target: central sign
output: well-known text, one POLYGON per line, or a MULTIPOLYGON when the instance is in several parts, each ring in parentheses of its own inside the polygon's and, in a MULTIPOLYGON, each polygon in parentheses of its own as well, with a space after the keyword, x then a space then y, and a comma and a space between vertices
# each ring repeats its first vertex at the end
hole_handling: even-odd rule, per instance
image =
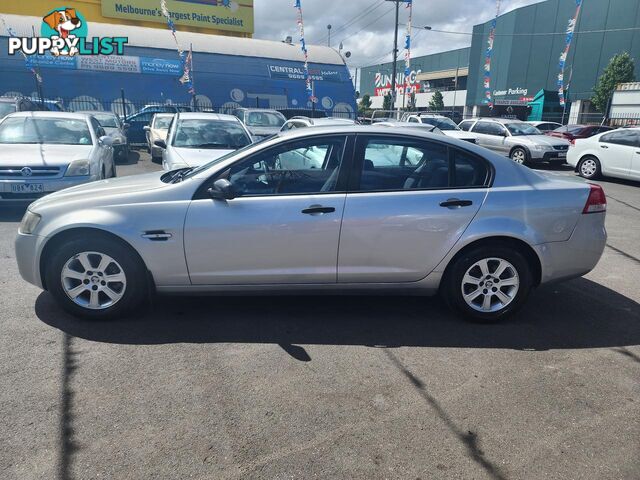
MULTIPOLYGON (((175 24, 202 28, 249 33, 254 33, 254 21, 253 0, 167 0, 167 7, 175 24)), ((138 20, 162 23, 166 23, 166 19, 162 14, 159 0, 101 0, 103 17, 119 18, 130 20, 138 20)))

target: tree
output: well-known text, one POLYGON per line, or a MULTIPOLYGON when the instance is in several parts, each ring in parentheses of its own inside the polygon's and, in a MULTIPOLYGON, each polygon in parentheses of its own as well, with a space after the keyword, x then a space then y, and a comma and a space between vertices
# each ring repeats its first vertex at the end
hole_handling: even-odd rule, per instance
POLYGON ((359 106, 359 112, 362 114, 371 109, 372 102, 369 94, 365 94, 360 101, 359 106))
POLYGON ((437 111, 441 111, 445 108, 443 96, 441 92, 437 90, 433 93, 431 100, 429 102, 429 108, 432 110, 437 111))
POLYGON ((383 105, 383 110, 391 110, 392 100, 392 98, 391 93, 389 93, 384 96, 383 105))
POLYGON ((634 73, 635 67, 633 59, 627 52, 623 52, 614 56, 611 60, 601 76, 600 76, 594 89, 594 94, 591 100, 594 107, 600 112, 604 112, 607 108, 614 91, 618 84, 635 81, 635 77, 634 73))

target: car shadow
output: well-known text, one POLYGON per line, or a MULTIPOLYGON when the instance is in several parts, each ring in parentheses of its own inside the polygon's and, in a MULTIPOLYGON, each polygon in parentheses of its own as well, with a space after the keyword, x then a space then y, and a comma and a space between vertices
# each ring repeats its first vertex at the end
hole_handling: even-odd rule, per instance
POLYGON ((431 347, 504 348, 522 350, 566 349, 628 346, 640 344, 640 305, 633 300, 589 280, 582 278, 561 284, 541 288, 534 292, 527 305, 515 318, 500 324, 480 325, 459 320, 438 300, 419 297, 379 296, 357 296, 169 297, 159 298, 148 311, 131 318, 107 322, 76 319, 60 310, 51 295, 45 292, 38 297, 35 308, 37 316, 45 323, 72 336, 93 341, 120 344, 215 343, 266 343, 282 345, 318 344, 325 345, 358 345, 378 347, 418 346, 431 347))
POLYGON ((128 158, 125 159, 119 158, 116 160, 116 164, 119 165, 134 165, 138 163, 140 159, 140 152, 130 149, 129 152, 128 158))
POLYGON ((0 223, 11 223, 20 222, 25 212, 28 205, 26 203, 25 205, 5 206, 0 207, 0 223))
POLYGON ((565 163, 566 164, 550 163, 538 163, 540 164, 531 165, 531 168, 536 170, 551 171, 560 171, 569 172, 574 170, 574 167, 565 163))

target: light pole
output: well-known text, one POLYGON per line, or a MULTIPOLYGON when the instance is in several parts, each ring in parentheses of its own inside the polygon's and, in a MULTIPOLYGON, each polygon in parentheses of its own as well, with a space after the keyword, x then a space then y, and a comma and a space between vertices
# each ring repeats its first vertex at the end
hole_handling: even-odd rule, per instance
POLYGON ((391 93, 391 110, 395 110, 396 88, 397 62, 398 46, 398 34, 399 12, 399 4, 401 0, 386 0, 395 2, 395 24, 394 39, 393 60, 392 58, 393 63, 391 93))
POLYGON ((331 47, 331 33, 332 25, 330 24, 327 25, 328 35, 328 46, 331 47))

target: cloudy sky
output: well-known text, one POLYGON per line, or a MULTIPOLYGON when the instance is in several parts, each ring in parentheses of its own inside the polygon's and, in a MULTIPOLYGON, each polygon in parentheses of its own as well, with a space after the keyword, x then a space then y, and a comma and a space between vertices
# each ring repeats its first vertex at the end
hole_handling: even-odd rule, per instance
MULTIPOLYGON (((332 24, 332 46, 337 47, 342 40, 346 51, 353 52, 349 62, 352 67, 383 63, 391 60, 391 51, 393 47, 394 13, 394 2, 382 0, 303 0, 305 33, 308 44, 327 44, 327 25, 332 24)), ((496 0, 414 0, 413 24, 417 27, 427 25, 439 30, 471 32, 473 25, 487 21, 495 14, 496 0)), ((297 43, 296 11, 293 7, 293 0, 255 0, 255 38, 281 40, 290 34, 297 43)), ((415 28, 412 57, 463 47, 471 45, 469 36, 420 31, 415 28)), ((522 6, 540 2, 542 0, 502 0, 502 13, 522 6)), ((408 11, 401 7, 400 14, 400 23, 406 23, 408 11)), ((399 48, 403 47, 403 38, 406 27, 401 26, 399 32, 399 48)))

